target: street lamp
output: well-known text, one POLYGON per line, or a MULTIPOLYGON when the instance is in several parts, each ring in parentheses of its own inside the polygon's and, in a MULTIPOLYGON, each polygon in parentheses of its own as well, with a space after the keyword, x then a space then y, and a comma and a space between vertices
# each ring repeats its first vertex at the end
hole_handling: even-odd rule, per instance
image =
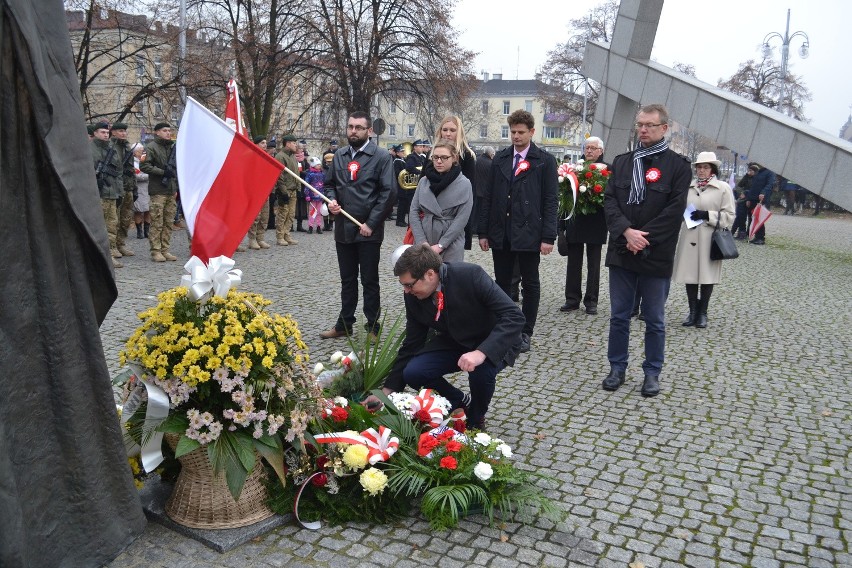
MULTIPOLYGON (((809 54, 809 39, 807 35, 804 31, 796 31, 792 35, 789 33, 791 9, 787 10, 787 19, 785 32, 783 36, 777 32, 771 32, 764 37, 762 44, 762 51, 764 58, 768 58, 772 53, 772 48, 768 42, 776 37, 782 41, 781 48, 781 67, 783 84, 782 89, 782 101, 784 100, 785 90, 789 90, 788 96, 792 99, 792 93, 789 88, 788 72, 789 50, 792 40, 797 37, 804 38, 799 50, 799 54, 802 59, 806 59, 809 54)), ((790 107, 792 107, 792 100, 790 100, 790 107)))

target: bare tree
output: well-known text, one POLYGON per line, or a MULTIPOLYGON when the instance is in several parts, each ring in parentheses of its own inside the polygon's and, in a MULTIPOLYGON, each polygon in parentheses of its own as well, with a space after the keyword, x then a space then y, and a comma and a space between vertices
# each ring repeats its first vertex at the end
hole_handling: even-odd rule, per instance
POLYGON ((372 109, 376 95, 386 94, 390 97, 413 96, 422 104, 441 99, 463 89, 466 76, 472 75, 470 64, 474 54, 464 49, 458 44, 456 31, 450 21, 454 0, 437 3, 426 0, 314 0, 303 3, 311 8, 305 15, 305 25, 310 31, 311 43, 306 60, 316 75, 327 78, 330 84, 334 84, 341 102, 347 111, 372 109))
POLYGON ((590 40, 606 42, 611 41, 619 4, 617 0, 608 0, 595 7, 584 17, 571 20, 569 24, 569 40, 559 44, 548 53, 547 60, 541 70, 541 77, 545 84, 539 97, 550 113, 565 115, 563 126, 570 122, 577 123, 582 120, 584 94, 589 93, 586 98, 587 120, 590 124, 596 108, 599 86, 596 82, 589 80, 581 73, 586 42, 590 40))
POLYGON ((779 65, 770 59, 765 58, 760 61, 751 59, 740 65, 737 71, 727 80, 719 79, 717 86, 723 89, 803 121, 807 121, 804 115, 804 103, 811 100, 812 96, 800 77, 788 72, 786 79, 779 65))
POLYGON ((175 96, 179 78, 176 73, 170 73, 169 69, 176 69, 173 63, 176 57, 172 46, 176 44, 177 28, 156 24, 156 18, 164 13, 158 2, 119 2, 115 0, 70 0, 65 2, 67 20, 71 37, 84 114, 88 120, 104 119, 120 121, 149 98, 155 98, 160 109, 164 106, 170 108, 169 100, 175 96), (145 9, 154 18, 118 11, 119 7, 145 9))

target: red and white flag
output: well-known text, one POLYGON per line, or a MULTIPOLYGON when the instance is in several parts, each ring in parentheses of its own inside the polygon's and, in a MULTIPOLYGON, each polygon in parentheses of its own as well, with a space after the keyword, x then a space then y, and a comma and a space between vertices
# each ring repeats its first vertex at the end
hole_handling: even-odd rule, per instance
POLYGON ((771 211, 766 208, 762 204, 758 204, 753 210, 752 215, 752 220, 749 232, 749 239, 753 239, 755 234, 759 228, 763 226, 772 215, 771 211))
POLYGON ((176 158, 181 200, 188 230, 192 238, 191 254, 205 262, 220 255, 231 257, 257 215, 283 168, 281 164, 244 136, 235 132, 223 121, 192 98, 188 98, 177 139, 176 158))
POLYGON ((245 135, 245 131, 242 120, 240 103, 237 84, 233 78, 227 83, 228 96, 225 113, 225 122, 238 133, 245 135))

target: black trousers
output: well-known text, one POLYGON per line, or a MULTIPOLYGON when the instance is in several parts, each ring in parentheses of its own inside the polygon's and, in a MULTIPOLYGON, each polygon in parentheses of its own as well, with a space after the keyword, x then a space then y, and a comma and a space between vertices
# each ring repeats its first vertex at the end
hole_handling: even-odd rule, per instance
POLYGON ((409 223, 406 222, 406 215, 408 215, 414 191, 402 190, 397 191, 397 206, 396 225, 401 226, 405 226, 409 223))
POLYGON ((335 326, 338 331, 351 331, 356 320, 355 313, 358 303, 358 284, 359 272, 363 290, 364 300, 363 311, 366 318, 365 328, 369 331, 379 332, 380 302, 379 266, 381 242, 367 242, 345 243, 336 242, 337 256, 341 281, 341 309, 338 320, 335 326))
POLYGON ((539 251, 529 252, 516 252, 504 250, 491 249, 492 253, 496 282, 505 293, 511 296, 512 275, 516 260, 520 269, 523 292, 522 305, 522 311, 526 319, 522 332, 531 336, 536 322, 540 299, 540 280, 539 273, 540 255, 539 251))
POLYGON ((570 306, 579 306, 581 299, 585 307, 596 307, 598 303, 599 292, 602 248, 602 244, 568 243, 565 294, 566 304, 570 306), (583 296, 582 283, 582 271, 584 246, 586 251, 587 267, 587 279, 585 296, 583 296))

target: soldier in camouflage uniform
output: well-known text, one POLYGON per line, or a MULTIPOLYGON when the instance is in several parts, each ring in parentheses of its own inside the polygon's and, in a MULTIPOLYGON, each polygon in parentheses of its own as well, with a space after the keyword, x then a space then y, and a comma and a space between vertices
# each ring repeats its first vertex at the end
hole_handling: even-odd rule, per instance
MULTIPOLYGON (((264 237, 269 219, 269 199, 265 199, 260 211, 250 227, 247 234, 249 242, 249 248, 255 250, 271 248, 269 244, 265 242, 264 237)), ((257 145, 265 151, 267 151, 267 140, 265 136, 256 136, 253 140, 257 145)))
POLYGON ((164 122, 154 125, 155 139, 146 145, 147 160, 140 164, 140 169, 149 175, 149 187, 151 224, 149 234, 151 257, 154 262, 176 261, 177 257, 169 252, 173 221, 177 209, 176 196, 178 188, 177 177, 174 165, 174 142, 171 138, 171 124, 164 122))
POLYGON ((123 267, 123 264, 116 260, 122 256, 116 247, 117 217, 117 201, 123 193, 121 174, 122 165, 120 153, 109 140, 109 125, 105 122, 101 122, 94 125, 93 139, 91 144, 93 159, 104 218, 109 240, 110 251, 113 259, 113 265, 117 268, 123 267))
POLYGON ((121 155, 122 167, 123 195, 118 211, 118 225, 116 237, 116 247, 119 253, 124 256, 134 256, 135 253, 126 246, 126 240, 128 231, 133 224, 133 203, 137 197, 134 161, 131 145, 127 140, 127 124, 116 121, 111 128, 112 139, 121 155))
MULTIPOLYGON (((289 174, 282 171, 276 184, 276 199, 277 203, 275 210, 277 244, 283 246, 298 244, 289 234, 295 213, 297 194, 300 185, 299 181, 289 174)), ((284 145, 283 151, 278 154, 277 159, 285 165, 289 170, 297 175, 299 171, 298 164, 294 156, 299 149, 299 145, 296 137, 292 135, 287 135, 282 138, 284 145)))

